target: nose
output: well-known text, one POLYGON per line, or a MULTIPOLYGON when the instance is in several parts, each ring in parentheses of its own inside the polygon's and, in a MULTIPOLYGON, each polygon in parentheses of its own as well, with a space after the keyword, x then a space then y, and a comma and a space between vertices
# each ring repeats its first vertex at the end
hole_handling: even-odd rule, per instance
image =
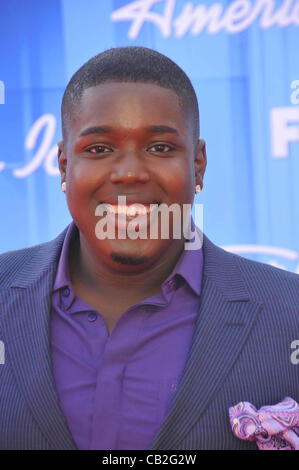
POLYGON ((113 183, 137 183, 135 182, 145 183, 149 181, 150 177, 141 156, 138 152, 134 150, 129 150, 131 151, 124 152, 120 159, 116 162, 110 176, 110 181, 113 183))

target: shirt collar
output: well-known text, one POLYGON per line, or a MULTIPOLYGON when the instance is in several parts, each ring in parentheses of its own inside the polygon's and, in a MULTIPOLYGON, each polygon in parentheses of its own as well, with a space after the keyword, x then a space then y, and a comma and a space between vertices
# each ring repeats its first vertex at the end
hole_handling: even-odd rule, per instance
POLYGON ((56 276, 54 284, 53 291, 54 292, 66 286, 71 287, 71 280, 69 268, 68 257, 69 252, 71 245, 73 239, 78 236, 78 229, 73 220, 69 226, 66 233, 63 244, 58 265, 56 276))
POLYGON ((192 239, 195 246, 199 247, 196 249, 184 249, 172 272, 168 277, 163 283, 163 285, 168 283, 178 275, 182 277, 195 293, 199 296, 201 292, 202 277, 203 269, 203 264, 204 260, 203 257, 202 238, 198 232, 194 223, 193 219, 191 219, 191 225, 192 233, 194 233, 194 237, 192 239))

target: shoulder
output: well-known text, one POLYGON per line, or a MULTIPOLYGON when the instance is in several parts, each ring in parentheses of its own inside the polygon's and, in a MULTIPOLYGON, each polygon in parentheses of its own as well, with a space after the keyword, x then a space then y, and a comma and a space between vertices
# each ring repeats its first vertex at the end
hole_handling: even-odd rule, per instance
POLYGON ((45 244, 38 244, 40 245, 33 246, 26 248, 15 250, 10 251, 0 254, 0 284, 5 281, 10 272, 17 272, 38 253, 45 244))
POLYGON ((283 305, 299 306, 299 275, 267 264, 245 258, 241 256, 227 251, 213 244, 206 236, 203 246, 207 248, 204 252, 206 262, 206 256, 214 258, 213 269, 221 273, 222 279, 226 277, 226 285, 230 285, 237 276, 240 278, 240 282, 245 286, 250 298, 257 301, 261 301, 265 302, 267 299, 283 305))
POLYGON ((279 268, 256 261, 250 260, 235 254, 233 256, 243 278, 251 298, 253 298, 258 301, 262 301, 264 305, 269 304, 273 307, 275 304, 277 308, 286 310, 289 308, 287 307, 299 309, 299 275, 279 268))
POLYGON ((55 260, 61 248, 67 228, 54 239, 34 246, 8 251, 4 253, 0 254, 0 287, 7 287, 11 285, 11 283, 26 266, 31 265, 33 270, 42 270, 55 260))

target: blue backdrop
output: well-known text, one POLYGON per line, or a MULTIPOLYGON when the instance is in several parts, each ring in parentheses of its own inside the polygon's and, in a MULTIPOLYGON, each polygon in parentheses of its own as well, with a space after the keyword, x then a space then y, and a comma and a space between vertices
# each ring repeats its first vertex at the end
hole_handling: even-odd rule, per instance
POLYGON ((57 162, 57 140, 61 139, 60 104, 64 89, 72 74, 90 57, 108 48, 127 45, 141 45, 161 51, 179 64, 191 78, 198 97, 201 116, 201 137, 207 141, 208 165, 203 192, 195 200, 204 204, 204 231, 214 242, 243 255, 299 273, 299 13, 299 1, 249 0, 222 1, 148 0, 131 1, 127 0, 0 0, 0 35, 1 52, 0 71, 0 170, 1 252, 28 246, 54 238, 71 220, 60 184, 57 162))

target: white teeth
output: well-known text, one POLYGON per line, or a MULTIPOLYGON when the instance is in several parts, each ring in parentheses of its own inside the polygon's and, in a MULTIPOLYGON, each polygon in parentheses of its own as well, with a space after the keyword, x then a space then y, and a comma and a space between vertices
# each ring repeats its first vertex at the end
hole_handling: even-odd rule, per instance
POLYGON ((135 215, 137 211, 136 207, 135 207, 132 205, 126 208, 127 209, 126 212, 128 216, 135 216, 135 215))
POLYGON ((150 206, 146 206, 139 204, 132 204, 128 206, 124 205, 120 205, 106 204, 108 212, 113 214, 115 215, 119 215, 123 214, 129 217, 133 217, 136 215, 146 215, 152 212, 156 209, 158 205, 156 204, 150 204, 150 206))
POLYGON ((152 212, 158 208, 158 204, 151 204, 150 207, 150 212, 152 212))

